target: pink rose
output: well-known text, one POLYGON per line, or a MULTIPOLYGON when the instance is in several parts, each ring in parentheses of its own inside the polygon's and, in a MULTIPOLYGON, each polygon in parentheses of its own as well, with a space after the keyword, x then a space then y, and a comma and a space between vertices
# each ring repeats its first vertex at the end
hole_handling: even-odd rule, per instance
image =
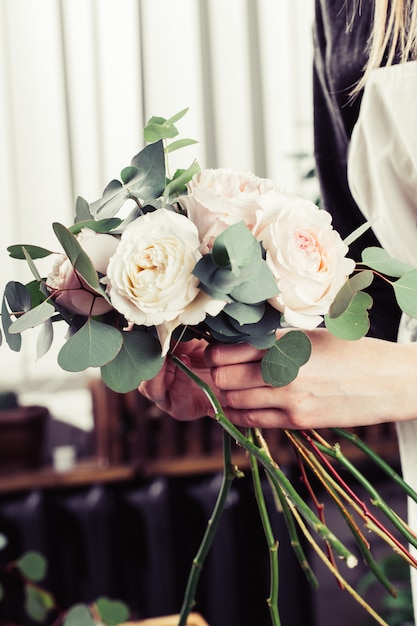
POLYGON ((276 188, 271 180, 259 178, 249 172, 226 169, 206 169, 195 175, 188 185, 188 195, 180 196, 179 201, 180 205, 187 213, 188 218, 197 226, 200 239, 203 245, 202 252, 207 252, 216 237, 228 227, 243 220, 251 231, 256 221, 256 213, 260 207, 260 199, 268 192, 276 188))
POLYGON ((337 232, 332 227, 330 213, 320 209, 312 203, 293 196, 288 196, 288 205, 283 208, 283 196, 279 193, 269 195, 265 202, 264 211, 258 214, 259 219, 255 230, 257 238, 261 240, 266 251, 266 261, 276 279, 280 294, 269 301, 273 306, 284 314, 285 321, 292 326, 305 329, 316 328, 323 320, 323 315, 327 314, 336 295, 355 266, 355 261, 346 257, 348 249, 337 232))
MULTIPOLYGON (((60 254, 56 260, 51 271, 46 280, 47 287, 54 293, 54 300, 61 306, 72 313, 84 315, 101 315, 111 310, 112 306, 103 298, 92 292, 83 279, 77 274, 66 254, 60 254)), ((110 258, 114 253, 119 243, 119 239, 111 235, 99 234, 88 228, 83 228, 77 237, 79 243, 90 259, 97 272, 102 275, 107 274, 107 266, 110 258)))

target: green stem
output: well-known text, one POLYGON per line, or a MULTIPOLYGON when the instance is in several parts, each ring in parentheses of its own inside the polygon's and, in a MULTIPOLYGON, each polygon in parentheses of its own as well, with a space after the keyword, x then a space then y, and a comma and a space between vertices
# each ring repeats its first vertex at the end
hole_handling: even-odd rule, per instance
POLYGON ((192 565, 187 584, 180 615, 178 626, 186 626, 187 619, 195 603, 195 595, 198 582, 205 559, 211 546, 221 518, 231 487, 233 480, 238 474, 231 461, 231 442, 229 434, 224 431, 223 442, 223 479, 212 515, 209 521, 201 543, 192 565))
POLYGON ((373 557, 369 549, 369 544, 358 527, 356 523, 343 504, 339 496, 341 495, 363 519, 365 517, 358 505, 324 468, 310 450, 305 447, 303 439, 299 437, 295 431, 288 431, 288 435, 293 443, 325 490, 332 499, 343 517, 353 536, 363 557, 371 571, 392 596, 396 597, 396 590, 386 576, 383 571, 373 557))
POLYGON ((383 471, 398 485, 417 503, 417 494, 408 483, 406 483, 400 475, 384 460, 360 439, 358 436, 343 429, 337 428, 332 428, 331 431, 347 440, 361 450, 383 471))
POLYGON ((243 448, 259 460, 273 480, 279 483, 285 495, 294 505, 306 521, 323 539, 329 543, 340 557, 346 560, 348 567, 354 567, 357 563, 357 559, 335 535, 332 531, 323 524, 297 492, 292 485, 290 481, 273 460, 266 454, 265 450, 257 446, 241 433, 227 418, 220 403, 209 385, 199 377, 179 359, 171 354, 170 357, 175 364, 195 382, 196 382, 207 396, 215 412, 215 418, 224 430, 229 433, 234 440, 243 448))
MULTIPOLYGON (((314 445, 323 455, 327 455, 336 460, 361 484, 370 495, 372 504, 381 510, 399 532, 415 547, 417 547, 417 537, 411 530, 394 512, 386 503, 375 488, 363 475, 342 453, 339 444, 332 447, 325 446, 319 442, 315 440, 314 445)), ((349 489, 350 492, 363 509, 364 513, 377 527, 381 528, 381 523, 370 512, 361 500, 349 489)), ((389 535, 389 536, 401 552, 406 550, 395 537, 389 535)), ((410 554, 409 556, 417 566, 417 562, 410 554)), ((383 528, 384 532, 388 535, 388 530, 383 528)))
MULTIPOLYGON (((250 454, 250 464, 256 500, 269 551, 270 567, 270 594, 267 601, 273 626, 280 626, 281 623, 278 606, 279 574, 278 555, 278 542, 275 538, 271 525, 268 513, 262 488, 257 460, 250 454)), ((253 430, 248 430, 248 437, 252 442, 254 441, 253 430)))

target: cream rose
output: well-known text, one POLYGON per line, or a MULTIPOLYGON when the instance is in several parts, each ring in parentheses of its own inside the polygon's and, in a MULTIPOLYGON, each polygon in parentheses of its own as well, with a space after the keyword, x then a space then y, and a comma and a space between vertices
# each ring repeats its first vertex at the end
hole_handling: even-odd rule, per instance
MULTIPOLYGON (((101 315, 111 310, 112 306, 103 298, 92 292, 80 275, 75 271, 67 255, 61 253, 56 260, 51 271, 46 280, 46 285, 53 294, 54 300, 71 313, 86 315, 101 315)), ((119 239, 111 235, 105 234, 99 234, 89 228, 83 228, 78 235, 77 239, 83 249, 87 254, 98 273, 105 275, 107 271, 107 266, 110 258, 118 246, 119 239)))
POLYGON ((266 251, 266 261, 276 279, 280 292, 278 296, 270 300, 270 304, 283 313, 286 322, 292 326, 305 329, 316 328, 323 320, 323 316, 327 313, 337 293, 355 266, 354 260, 345 257, 348 250, 337 231, 332 228, 330 214, 311 203, 295 197, 290 197, 287 207, 283 209, 281 193, 274 199, 274 194, 270 194, 265 200, 264 210, 258 215, 259 219, 256 229, 256 236, 261 240, 266 251))
POLYGON ((203 252, 207 252, 216 237, 228 227, 240 221, 244 221, 251 231, 255 223, 256 213, 260 207, 261 196, 276 188, 271 180, 260 178, 249 172, 226 169, 206 169, 195 175, 187 186, 188 194, 180 197, 179 202, 181 206, 187 213, 189 219, 197 226, 201 242, 203 243, 203 252))
POLYGON ((108 293, 115 309, 122 313, 128 321, 138 325, 155 326, 161 343, 163 355, 167 353, 172 332, 178 325, 193 325, 202 321, 207 314, 216 315, 226 303, 212 299, 198 288, 198 279, 191 273, 201 254, 199 250, 200 244, 197 229, 193 223, 185 217, 166 209, 159 209, 153 212, 143 215, 130 224, 122 234, 118 249, 110 261, 107 273, 108 293))

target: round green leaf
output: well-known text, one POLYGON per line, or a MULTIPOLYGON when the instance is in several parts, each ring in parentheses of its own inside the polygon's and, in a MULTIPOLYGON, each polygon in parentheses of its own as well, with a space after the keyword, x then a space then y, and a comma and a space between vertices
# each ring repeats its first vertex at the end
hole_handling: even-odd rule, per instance
POLYGON ((49 594, 48 594, 37 588, 30 585, 25 585, 25 609, 28 615, 34 620, 38 622, 44 622, 51 607, 46 605, 51 603, 49 602, 44 602, 49 594))
POLYGON ((63 370, 74 372, 82 371, 90 367, 100 367, 115 358, 121 347, 123 342, 122 334, 115 328, 106 324, 98 322, 89 318, 87 322, 63 345, 58 355, 58 363, 63 370))
POLYGON ((362 253, 362 259, 365 265, 379 272, 392 277, 400 277, 412 268, 408 265, 392 257, 383 249, 379 247, 368 247, 362 253))
POLYGON ((309 359, 311 354, 311 342, 307 335, 301 331, 289 331, 276 341, 272 347, 267 351, 262 360, 261 365, 261 371, 263 379, 266 383, 276 387, 284 386, 290 383, 297 377, 300 367, 306 363, 309 359))
POLYGON ((370 325, 368 311, 372 305, 372 299, 370 295, 364 292, 359 291, 355 295, 348 309, 342 314, 336 318, 332 318, 329 316, 325 316, 325 324, 327 329, 335 336, 346 340, 355 340, 359 339, 367 334, 370 325))
POLYGON ((47 564, 46 559, 39 553, 35 551, 28 551, 16 562, 16 566, 24 577, 32 581, 39 582, 44 578, 46 574, 47 564))
POLYGON ((398 280, 392 284, 397 301, 402 311, 411 317, 417 317, 417 268, 406 273, 398 280))
POLYGON ((151 379, 158 373, 162 366, 163 362, 163 358, 161 355, 161 347, 157 338, 145 332, 139 331, 123 332, 123 344, 116 357, 101 368, 102 377, 107 386, 113 390, 120 393, 124 393, 136 389, 141 381, 151 379))
POLYGON ((336 297, 329 310, 329 316, 332 318, 336 318, 343 314, 349 307, 354 297, 357 292, 367 288, 373 282, 373 273, 369 270, 364 270, 354 275, 346 281, 336 296, 336 297))
POLYGON ((83 604, 77 604, 70 609, 67 614, 63 622, 63 626, 96 626, 96 623, 92 617, 90 612, 87 606, 83 604))
POLYGON ((114 601, 104 597, 97 600, 95 604, 100 616, 105 624, 108 626, 117 626, 129 618, 129 609, 122 601, 114 601))

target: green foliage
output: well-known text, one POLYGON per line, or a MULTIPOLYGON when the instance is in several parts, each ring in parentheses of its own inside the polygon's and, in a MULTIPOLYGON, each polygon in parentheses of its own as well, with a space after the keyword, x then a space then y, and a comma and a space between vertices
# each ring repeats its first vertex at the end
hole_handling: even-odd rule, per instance
POLYGON ((19 317, 13 322, 9 328, 11 334, 21 333, 24 331, 42 324, 53 316, 55 312, 54 306, 49 301, 44 301, 39 305, 19 317))
POLYGON ((67 613, 63 622, 63 626, 96 626, 96 623, 92 616, 90 611, 86 605, 82 604, 77 604, 70 609, 67 613))
POLYGON ((264 356, 261 365, 261 370, 263 379, 266 383, 276 387, 281 387, 286 385, 293 381, 297 377, 300 367, 306 363, 309 359, 311 354, 311 342, 307 335, 301 331, 296 330, 294 331, 289 331, 277 340, 264 356))
POLYGON ((119 218, 112 217, 114 218, 102 219, 100 220, 88 219, 74 223, 68 230, 74 235, 78 234, 83 228, 88 228, 98 233, 108 233, 117 228, 121 224, 122 220, 119 218))
POLYGON ((28 551, 15 563, 16 567, 24 577, 32 581, 37 582, 43 580, 46 574, 47 566, 46 560, 39 552, 33 551, 28 551))
POLYGON ((417 269, 409 271, 401 276, 398 280, 392 283, 392 285, 398 303, 400 307, 405 313, 411 317, 417 317, 417 269))
POLYGON ((129 608, 122 602, 113 600, 103 597, 96 600, 95 604, 99 614, 103 621, 108 626, 117 626, 129 618, 129 608))
POLYGON ((224 342, 244 341, 260 348, 268 348, 275 342, 274 331, 279 326, 280 314, 265 302, 277 294, 277 284, 263 257, 262 247, 242 221, 228 228, 214 240, 212 254, 203 256, 196 265, 193 272, 200 280, 200 288, 214 298, 228 303, 220 314, 215 317, 207 316, 205 322, 214 338, 224 342))
POLYGON ((32 259, 37 259, 46 257, 54 253, 53 252, 45 248, 33 245, 20 244, 18 245, 12 245, 7 248, 9 254, 12 258, 24 260, 26 257, 24 251, 25 249, 32 259))
POLYGON ((67 371, 74 372, 79 372, 91 367, 100 367, 113 360, 118 353, 123 343, 122 333, 112 326, 98 322, 93 319, 89 318, 86 322, 62 347, 58 355, 58 362, 61 368, 67 371))
POLYGON ((370 327, 370 323, 368 311, 371 307, 373 302, 370 295, 361 291, 357 291, 354 295, 347 309, 337 317, 325 316, 325 324, 327 329, 335 336, 346 340, 358 340, 366 335, 370 327))
POLYGON ((347 279, 343 286, 338 293, 329 310, 329 318, 336 318, 343 314, 349 307, 354 297, 357 292, 367 288, 373 282, 373 273, 369 270, 365 270, 351 276, 353 277, 347 279))
POLYGON ((390 256, 383 248, 377 247, 367 247, 362 253, 362 261, 366 266, 387 276, 396 277, 400 277, 412 268, 408 265, 390 256))
POLYGON ((100 295, 105 295, 101 286, 100 286, 97 273, 91 261, 88 256, 84 251, 75 236, 64 226, 58 223, 54 223, 53 226, 54 231, 73 267, 82 277, 91 289, 100 295))
POLYGON ((165 187, 165 155, 162 140, 148 145, 132 158, 130 165, 122 170, 121 177, 123 182, 114 179, 106 186, 100 199, 90 205, 90 210, 92 217, 111 218, 115 216, 128 198, 136 199, 141 205, 152 202, 161 196, 165 187))
POLYGON ((50 610, 55 607, 55 601, 53 597, 49 592, 34 586, 27 584, 25 587, 25 609, 28 615, 34 620, 38 622, 44 622, 50 610))
POLYGON ((140 382, 151 379, 158 373, 162 366, 163 362, 160 345, 158 339, 149 333, 140 331, 122 332, 123 343, 115 358, 101 367, 101 374, 104 381, 108 387, 117 392, 124 393, 136 389, 140 382))

